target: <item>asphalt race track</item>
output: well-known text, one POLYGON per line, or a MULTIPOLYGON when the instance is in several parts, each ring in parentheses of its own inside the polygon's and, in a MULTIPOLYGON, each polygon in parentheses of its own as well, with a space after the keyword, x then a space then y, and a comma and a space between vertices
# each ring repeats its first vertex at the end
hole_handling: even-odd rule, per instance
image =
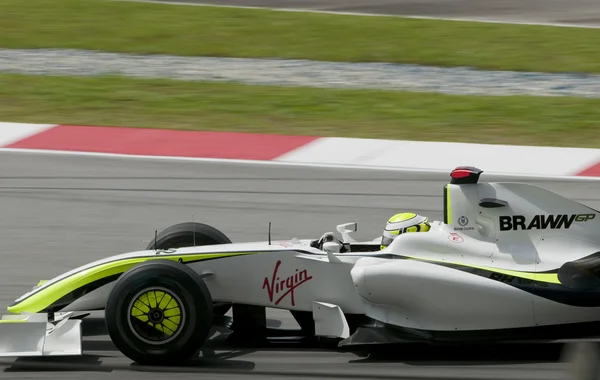
POLYGON ((596 0, 425 0, 157 0, 161 2, 199 3, 223 5, 245 6, 342 12, 377 14, 388 14, 408 16, 472 19, 507 22, 546 23, 556 23, 593 26, 600 27, 600 3, 596 0))
MULTIPOLYGON (((444 175, 270 166, 70 156, 2 152, 0 156, 1 231, 2 263, 0 270, 0 300, 3 308, 38 282, 85 263, 114 254, 144 248, 157 230, 194 218, 222 229, 234 241, 267 239, 268 222, 272 222, 273 239, 320 236, 324 231, 334 231, 336 223, 359 221, 358 238, 372 238, 378 235, 387 218, 399 211, 414 210, 435 219, 441 218, 442 187, 448 178, 444 175)), ((292 378, 413 379, 560 379, 565 365, 560 362, 560 345, 512 346, 471 350, 428 350, 418 347, 408 347, 397 352, 379 353, 371 357, 327 350, 294 348, 290 346, 232 350, 213 343, 214 352, 206 352, 196 366, 164 370, 136 366, 117 352, 105 336, 93 336, 84 341, 85 357, 61 360, 0 358, 1 377, 14 378, 159 379, 168 371, 171 378, 211 378, 228 379, 249 377, 292 378)), ((583 202, 600 209, 599 183, 552 181, 537 184, 583 202)), ((286 313, 270 313, 271 323, 290 327, 292 322, 286 313)), ((102 325, 91 325, 86 332, 102 325)))

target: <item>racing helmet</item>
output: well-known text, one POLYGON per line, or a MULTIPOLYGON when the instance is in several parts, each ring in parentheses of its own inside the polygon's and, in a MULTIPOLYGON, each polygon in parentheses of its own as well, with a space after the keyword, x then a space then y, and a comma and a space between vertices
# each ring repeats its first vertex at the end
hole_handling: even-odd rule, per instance
POLYGON ((381 245, 381 249, 384 249, 390 245, 395 238, 401 234, 411 232, 425 232, 429 231, 431 227, 428 218, 414 213, 400 213, 393 216, 388 220, 382 236, 381 245))

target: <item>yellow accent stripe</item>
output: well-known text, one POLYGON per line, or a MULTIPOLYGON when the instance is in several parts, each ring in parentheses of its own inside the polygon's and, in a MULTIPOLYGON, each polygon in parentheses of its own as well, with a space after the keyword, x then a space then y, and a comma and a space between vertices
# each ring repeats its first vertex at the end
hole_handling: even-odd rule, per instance
POLYGON ((497 268, 482 266, 453 262, 446 261, 442 260, 428 259, 407 256, 408 258, 419 261, 425 261, 443 263, 455 265, 477 269, 485 270, 496 273, 504 274, 516 277, 538 281, 543 282, 557 284, 561 284, 558 278, 558 273, 545 273, 525 272, 509 270, 497 268))
POLYGON ((446 196, 447 203, 446 201, 447 215, 448 223, 449 225, 453 224, 452 217, 452 212, 451 193, 451 185, 447 185, 446 192, 447 198, 446 196))
POLYGON ((66 295, 84 286, 111 276, 121 274, 135 265, 150 260, 165 259, 176 261, 180 259, 184 262, 203 260, 218 257, 229 257, 241 255, 252 254, 248 252, 244 253, 240 252, 238 253, 208 254, 186 255, 158 255, 149 257, 126 259, 116 261, 103 264, 78 272, 47 287, 33 294, 17 304, 11 306, 7 308, 8 312, 15 313, 37 313, 51 305, 66 295))

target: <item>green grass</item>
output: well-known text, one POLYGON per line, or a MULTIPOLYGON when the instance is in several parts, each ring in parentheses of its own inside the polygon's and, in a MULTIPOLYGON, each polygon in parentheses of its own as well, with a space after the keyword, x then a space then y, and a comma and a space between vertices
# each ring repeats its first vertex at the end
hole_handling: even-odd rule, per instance
POLYGON ((240 9, 178 6, 93 0, 0 0, 0 48, 76 48, 119 52, 156 53, 229 57, 271 57, 339 61, 368 61, 408 63, 443 66, 468 66, 484 69, 559 72, 600 72, 600 30, 587 29, 445 21, 303 13, 240 9))
POLYGON ((279 87, 216 83, 201 83, 167 80, 146 80, 115 77, 54 77, 11 75, 0 75, 0 113, 3 121, 120 126, 196 130, 233 131, 370 138, 503 143, 522 145, 576 146, 600 148, 600 101, 580 98, 455 96, 436 94, 383 91, 348 90, 279 87))

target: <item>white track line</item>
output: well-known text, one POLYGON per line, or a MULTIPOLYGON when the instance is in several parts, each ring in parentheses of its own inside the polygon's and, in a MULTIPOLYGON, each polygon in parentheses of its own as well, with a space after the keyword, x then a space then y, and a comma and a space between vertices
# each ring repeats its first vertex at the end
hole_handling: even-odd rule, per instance
POLYGON ((354 12, 332 11, 315 10, 307 9, 262 7, 256 6, 244 6, 224 5, 200 3, 176 2, 172 2, 156 0, 111 0, 114 1, 120 1, 146 3, 151 3, 167 5, 192 6, 247 9, 258 10, 264 10, 288 12, 313 13, 352 16, 379 17, 388 17, 414 19, 465 22, 488 23, 497 24, 520 25, 558 27, 595 29, 599 29, 600 25, 579 24, 559 23, 530 22, 522 21, 507 21, 493 20, 482 18, 453 18, 422 16, 415 16, 391 14, 368 13, 354 12))
MULTIPOLYGON (((453 167, 446 170, 436 169, 418 169, 412 168, 367 166, 355 165, 326 164, 304 163, 273 161, 235 159, 207 158, 164 156, 133 155, 123 154, 90 152, 72 151, 28 149, 12 148, 0 148, 0 153, 41 154, 97 157, 127 159, 150 160, 170 161, 201 162, 229 164, 254 165, 288 167, 305 167, 326 168, 348 170, 382 171, 401 172, 412 172, 428 174, 449 174, 453 167)), ((486 171, 482 167, 487 176, 511 177, 520 178, 543 179, 552 181, 559 180, 594 182, 600 182, 600 177, 556 175, 543 175, 516 173, 510 173, 486 171)))

